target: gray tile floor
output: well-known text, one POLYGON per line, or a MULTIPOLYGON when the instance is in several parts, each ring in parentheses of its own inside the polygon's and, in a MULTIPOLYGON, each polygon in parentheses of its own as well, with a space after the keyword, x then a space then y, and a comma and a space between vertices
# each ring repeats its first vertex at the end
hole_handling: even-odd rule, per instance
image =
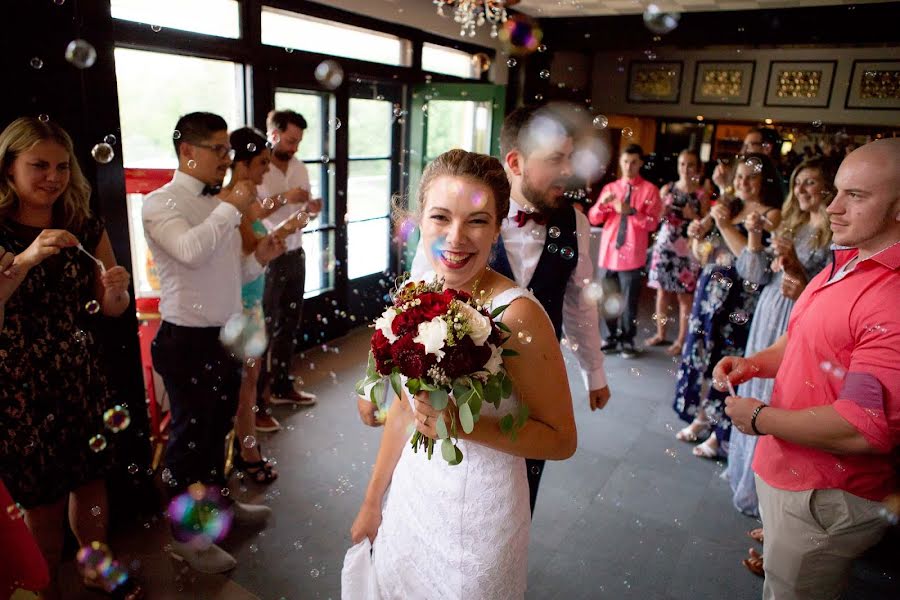
MULTIPOLYGON (((579 448, 572 459, 547 464, 535 513, 529 557, 529 598, 626 598, 659 599, 704 598, 759 599, 762 581, 745 571, 739 561, 752 543, 745 533, 757 523, 732 509, 727 484, 719 477, 725 465, 691 456, 690 446, 673 439, 680 425, 670 407, 673 388, 672 361, 658 348, 635 360, 608 357, 606 366, 614 396, 605 411, 591 413, 574 358, 567 351, 579 433, 579 448)), ((301 361, 309 389, 320 395, 317 407, 301 410, 278 408, 275 412, 286 428, 277 434, 260 436, 266 453, 276 458, 281 479, 268 488, 234 489, 243 498, 264 501, 274 509, 274 520, 261 532, 235 530, 225 545, 240 561, 231 578, 198 576, 160 552, 166 540, 161 522, 115 536, 130 560, 141 560, 141 572, 154 598, 188 598, 339 599, 343 554, 349 545, 349 528, 359 506, 381 433, 358 422, 352 387, 362 368, 370 331, 364 328, 323 352, 319 348, 301 361)))

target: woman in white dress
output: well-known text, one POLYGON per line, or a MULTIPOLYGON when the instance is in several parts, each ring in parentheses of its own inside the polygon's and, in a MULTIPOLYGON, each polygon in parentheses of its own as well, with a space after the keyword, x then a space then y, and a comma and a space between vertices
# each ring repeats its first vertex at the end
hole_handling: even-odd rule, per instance
MULTIPOLYGON (((418 196, 420 230, 434 273, 444 279, 444 286, 490 297, 493 307, 509 304, 501 319, 513 332, 506 346, 520 353, 503 362, 514 384, 514 394, 497 409, 485 403, 472 434, 459 433, 463 462, 452 467, 438 456, 429 461, 422 453, 413 453, 409 441, 413 429, 437 440, 436 419, 450 417, 432 410, 426 392, 391 404, 374 468, 361 509, 350 531, 353 544, 371 540, 374 582, 362 597, 388 599, 492 599, 523 598, 526 587, 530 510, 525 458, 563 460, 574 454, 577 442, 572 402, 562 355, 550 320, 533 295, 487 267, 492 246, 500 234, 501 218, 507 214, 510 188, 500 161, 490 157, 454 149, 436 158, 423 173, 418 196), (519 402, 527 405, 530 416, 514 440, 500 431, 499 418, 513 410, 519 402)), ((353 595, 345 584, 344 598, 353 595)))

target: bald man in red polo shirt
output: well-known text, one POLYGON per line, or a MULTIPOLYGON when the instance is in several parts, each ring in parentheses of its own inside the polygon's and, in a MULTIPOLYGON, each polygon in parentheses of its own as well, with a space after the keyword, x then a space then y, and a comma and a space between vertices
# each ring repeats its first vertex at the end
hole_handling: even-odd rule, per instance
POLYGON ((880 541, 889 523, 882 515, 883 502, 900 492, 896 464, 900 442, 900 139, 884 139, 862 146, 846 157, 834 180, 838 193, 828 208, 834 242, 844 248, 835 251, 833 265, 812 279, 793 308, 787 332, 770 347, 748 358, 728 357, 719 362, 712 374, 717 386, 736 385, 754 377, 775 377, 775 386, 769 407, 754 398, 728 397, 725 410, 738 430, 760 436, 753 463, 765 535, 763 561, 765 576, 763 598, 780 600, 837 598, 848 581, 852 560, 880 541))

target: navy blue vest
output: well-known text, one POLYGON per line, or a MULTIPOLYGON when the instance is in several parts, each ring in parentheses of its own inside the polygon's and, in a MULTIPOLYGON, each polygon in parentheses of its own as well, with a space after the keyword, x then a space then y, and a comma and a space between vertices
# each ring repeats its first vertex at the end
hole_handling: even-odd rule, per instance
MULTIPOLYGON (((542 253, 530 282, 517 282, 517 284, 531 290, 549 315, 559 340, 562 333, 562 316, 563 302, 568 282, 577 264, 578 256, 575 209, 570 206, 565 206, 552 213, 547 224, 547 233, 542 253), (557 231, 558 237, 552 237, 557 231)), ((511 279, 515 279, 509 262, 502 235, 494 247, 493 258, 490 264, 491 268, 511 279)))

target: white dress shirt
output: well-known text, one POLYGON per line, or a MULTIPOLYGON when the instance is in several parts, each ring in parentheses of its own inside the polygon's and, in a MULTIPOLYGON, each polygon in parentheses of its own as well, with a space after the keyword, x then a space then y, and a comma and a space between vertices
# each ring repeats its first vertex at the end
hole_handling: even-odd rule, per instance
MULTIPOLYGON (((291 189, 299 187, 307 191, 311 188, 308 170, 305 164, 294 156, 288 162, 286 171, 282 171, 274 163, 270 163, 268 170, 264 176, 262 183, 257 190, 258 198, 274 197, 291 189)), ((263 222, 267 229, 271 232, 281 223, 288 218, 298 210, 298 205, 289 203, 281 207, 269 215, 263 222)), ((287 252, 295 250, 302 246, 302 229, 290 235, 285 239, 287 252)))
MULTIPOLYGON (((597 304, 582 294, 583 287, 595 278, 590 249, 590 225, 585 215, 575 210, 578 251, 577 264, 568 281, 563 306, 563 327, 564 333, 575 353, 587 380, 586 384, 589 390, 601 389, 607 385, 599 326, 599 314, 597 304)), ((521 208, 512 198, 507 218, 502 221, 501 234, 510 266, 517 284, 522 287, 527 287, 533 276, 544 248, 548 228, 529 219, 524 226, 519 227, 513 218, 521 208)), ((411 270, 411 277, 417 279, 432 268, 425 253, 420 239, 411 270)))
POLYGON ((233 314, 241 312, 241 285, 258 277, 264 270, 252 253, 244 257, 239 230, 241 214, 234 206, 213 196, 201 195, 204 184, 186 173, 177 170, 172 181, 145 197, 142 210, 142 219, 147 242, 156 264, 161 286, 160 311, 163 320, 177 325, 189 327, 205 327, 222 326, 233 314))

